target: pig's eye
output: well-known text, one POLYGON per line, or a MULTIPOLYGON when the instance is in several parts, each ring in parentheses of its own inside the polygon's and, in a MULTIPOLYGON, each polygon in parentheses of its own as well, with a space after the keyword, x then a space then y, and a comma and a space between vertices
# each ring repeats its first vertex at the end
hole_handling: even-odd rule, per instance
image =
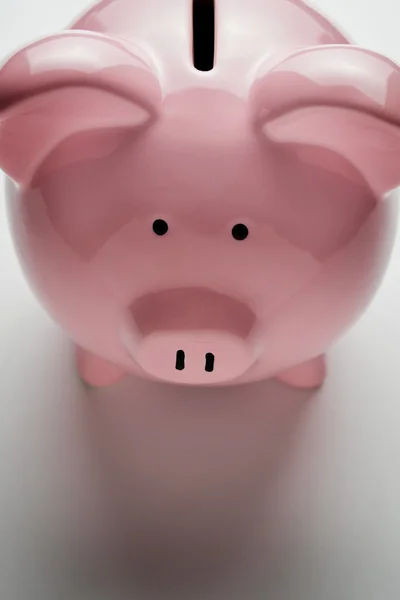
POLYGON ((162 219, 158 219, 153 222, 153 230, 155 234, 161 236, 165 235, 168 231, 168 223, 162 219))
POLYGON ((249 234, 249 231, 246 225, 242 224, 236 224, 232 229, 232 235, 235 240, 241 241, 247 238, 249 234))

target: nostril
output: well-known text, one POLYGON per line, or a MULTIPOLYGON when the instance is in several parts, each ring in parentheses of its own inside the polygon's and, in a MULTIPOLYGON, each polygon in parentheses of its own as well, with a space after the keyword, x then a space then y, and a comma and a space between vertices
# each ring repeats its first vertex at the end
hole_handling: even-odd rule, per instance
POLYGON ((176 370, 184 370, 185 366, 185 354, 183 350, 178 350, 176 354, 176 362, 175 366, 176 370))
POLYGON ((207 353, 205 357, 206 358, 205 367, 205 371, 208 372, 213 372, 214 370, 215 357, 214 354, 210 353, 207 353))

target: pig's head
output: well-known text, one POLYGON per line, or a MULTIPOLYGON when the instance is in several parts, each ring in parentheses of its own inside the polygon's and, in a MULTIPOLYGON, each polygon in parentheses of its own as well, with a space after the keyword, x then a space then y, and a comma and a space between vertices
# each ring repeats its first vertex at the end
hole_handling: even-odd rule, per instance
POLYGON ((202 86, 195 73, 188 74, 188 84, 175 93, 163 94, 162 77, 141 47, 92 33, 67 32, 36 43, 13 56, 0 71, 0 165, 13 181, 10 205, 12 226, 20 256, 30 281, 52 314, 80 345, 131 370, 173 382, 213 384, 268 376, 323 351, 334 337, 355 318, 374 293, 385 265, 392 236, 390 192, 400 184, 400 72, 398 66, 378 55, 349 46, 317 47, 291 54, 277 64, 266 59, 242 98, 227 91, 216 73, 214 85, 202 86))

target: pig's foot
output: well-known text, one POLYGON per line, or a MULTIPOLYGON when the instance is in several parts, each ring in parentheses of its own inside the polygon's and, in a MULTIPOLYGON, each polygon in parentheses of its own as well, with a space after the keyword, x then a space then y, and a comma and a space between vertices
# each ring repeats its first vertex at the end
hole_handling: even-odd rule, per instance
POLYGON ((291 368, 278 375, 277 379, 282 382, 293 387, 305 389, 312 389, 320 387, 324 383, 326 376, 326 359, 324 354, 316 358, 291 368))
POLYGON ((99 388, 109 386, 124 377, 125 371, 119 367, 77 346, 76 351, 76 359, 79 376, 84 383, 90 386, 99 388))

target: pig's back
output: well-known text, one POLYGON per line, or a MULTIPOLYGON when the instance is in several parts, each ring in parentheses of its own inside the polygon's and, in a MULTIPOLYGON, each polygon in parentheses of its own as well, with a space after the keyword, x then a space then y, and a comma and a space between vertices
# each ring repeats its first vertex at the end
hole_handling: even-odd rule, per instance
POLYGON ((196 86, 203 86, 226 89, 242 96, 246 94, 250 74, 260 61, 268 56, 281 55, 297 48, 325 44, 349 43, 341 32, 315 11, 298 0, 215 0, 215 68, 208 72, 198 72, 193 68, 192 45, 192 0, 103 0, 70 26, 74 29, 89 30, 122 39, 126 42, 139 44, 153 60, 166 93, 196 86))

